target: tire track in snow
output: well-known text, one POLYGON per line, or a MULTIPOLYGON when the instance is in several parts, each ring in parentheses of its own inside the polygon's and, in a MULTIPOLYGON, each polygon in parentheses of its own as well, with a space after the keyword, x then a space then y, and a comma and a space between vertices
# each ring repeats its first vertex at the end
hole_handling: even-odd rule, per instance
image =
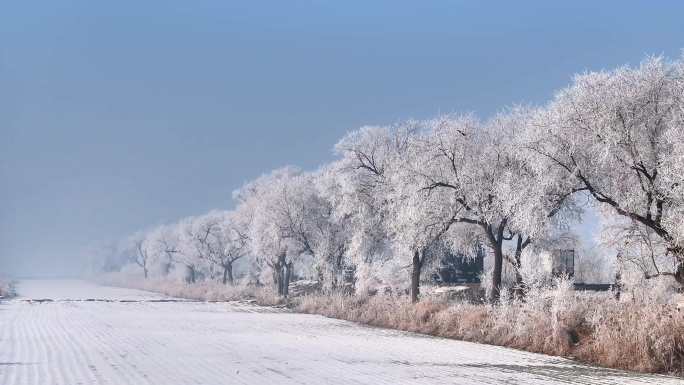
POLYGON ((66 383, 76 383, 77 381, 83 383, 97 383, 105 380, 101 377, 98 377, 97 372, 93 371, 94 366, 93 362, 81 343, 80 333, 75 335, 72 330, 77 329, 73 326, 78 322, 75 311, 74 306, 65 306, 58 309, 59 313, 56 321, 61 339, 61 344, 58 346, 64 346, 67 351, 63 356, 68 358, 69 366, 69 370, 66 383))
POLYGON ((17 377, 21 374, 22 369, 13 366, 24 364, 20 361, 23 357, 22 351, 25 344, 19 343, 17 342, 23 339, 21 333, 21 329, 19 321, 21 314, 17 312, 10 312, 13 308, 10 307, 7 311, 14 315, 12 322, 7 325, 7 339, 5 340, 10 347, 10 354, 3 360, 3 364, 7 364, 3 368, 5 380, 4 383, 13 384, 17 381, 17 377))
MULTIPOLYGON (((54 328, 54 323, 44 321, 54 317, 55 309, 42 307, 40 305, 30 306, 30 313, 25 317, 28 333, 28 337, 32 343, 29 350, 33 355, 28 360, 34 363, 35 366, 45 370, 50 378, 56 383, 63 383, 62 366, 55 358, 61 356, 57 353, 60 348, 54 341, 59 335, 54 328)), ((38 376, 33 383, 37 385, 41 382, 38 376)))
MULTIPOLYGON (((105 320, 99 319, 93 316, 88 307, 82 307, 85 305, 78 305, 79 313, 87 315, 79 317, 82 324, 81 330, 84 330, 84 344, 97 352, 100 362, 93 365, 93 369, 98 370, 106 371, 107 375, 102 376, 107 379, 113 378, 117 379, 111 383, 120 384, 142 385, 150 383, 144 374, 139 371, 137 367, 126 360, 127 350, 120 342, 123 335, 116 335, 111 332, 111 326, 105 320)), ((103 311, 107 309, 99 309, 103 311)))
MULTIPOLYGON (((19 322, 17 326, 19 331, 18 336, 21 341, 27 341, 21 349, 18 361, 22 363, 19 371, 20 375, 19 378, 25 376, 30 383, 38 384, 39 378, 33 376, 35 372, 32 366, 40 364, 40 358, 45 352, 45 346, 38 343, 38 339, 33 337, 36 335, 32 331, 31 325, 34 314, 34 309, 27 309, 22 318, 23 319, 29 318, 27 322, 19 322), (28 312, 28 317, 25 316, 28 312)), ((49 371, 48 375, 54 375, 54 370, 45 369, 49 371)))

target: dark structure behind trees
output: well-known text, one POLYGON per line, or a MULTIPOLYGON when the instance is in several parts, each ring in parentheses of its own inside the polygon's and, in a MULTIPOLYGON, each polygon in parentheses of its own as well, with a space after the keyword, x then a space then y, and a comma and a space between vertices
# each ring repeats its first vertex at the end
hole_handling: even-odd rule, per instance
POLYGON ((480 283, 480 277, 484 270, 484 260, 485 252, 482 247, 478 247, 476 256, 473 258, 466 257, 460 254, 447 253, 441 260, 436 272, 433 274, 432 279, 435 283, 442 284, 475 283, 480 283))
POLYGON ((574 249, 557 249, 552 251, 552 273, 553 277, 566 276, 571 278, 574 277, 574 264, 575 254, 574 249))

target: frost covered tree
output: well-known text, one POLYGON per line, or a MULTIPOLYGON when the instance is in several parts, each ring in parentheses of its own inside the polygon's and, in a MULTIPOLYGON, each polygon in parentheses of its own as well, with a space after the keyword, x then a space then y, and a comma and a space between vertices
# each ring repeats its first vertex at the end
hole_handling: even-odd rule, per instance
POLYGON ((505 160, 499 165, 503 168, 496 184, 495 193, 500 212, 508 218, 509 232, 515 234, 505 256, 512 266, 515 273, 515 293, 521 295, 524 290, 523 276, 521 272, 523 251, 529 246, 547 248, 559 247, 558 243, 567 243, 568 237, 574 237, 570 228, 571 224, 580 221, 584 212, 582 201, 583 197, 567 192, 560 181, 547 178, 546 171, 535 167, 535 161, 525 154, 525 133, 532 122, 536 111, 528 108, 516 107, 504 111, 488 121, 485 127, 489 137, 489 148, 494 148, 499 158, 505 160))
POLYGON ((462 219, 465 211, 463 206, 448 189, 424 188, 423 180, 427 170, 425 144, 430 132, 421 132, 419 123, 409 122, 397 130, 402 146, 397 146, 392 171, 388 175, 387 201, 389 214, 386 222, 393 241, 396 255, 410 257, 410 292, 412 302, 416 302, 419 296, 421 275, 431 258, 438 257, 444 253, 434 253, 442 244, 453 245, 457 243, 444 240, 463 239, 464 232, 450 233, 462 219))
POLYGON ((361 193, 372 213, 383 216, 382 224, 385 228, 385 233, 390 239, 394 255, 404 265, 410 266, 410 292, 412 301, 417 302, 419 294, 421 274, 428 258, 436 254, 428 252, 430 248, 436 246, 451 227, 461 210, 460 205, 454 205, 450 197, 441 190, 435 191, 422 189, 414 168, 422 157, 422 140, 418 132, 420 126, 418 122, 407 122, 396 127, 388 128, 366 127, 345 137, 337 146, 348 173, 355 174, 353 190, 361 193))
POLYGON ((147 279, 149 274, 149 267, 152 262, 153 258, 153 246, 145 234, 137 234, 134 240, 134 262, 143 270, 144 278, 147 279))
POLYGON ((222 284, 234 284, 233 267, 234 263, 245 256, 248 251, 247 223, 240 223, 234 212, 222 211, 213 211, 195 219, 197 231, 194 235, 194 240, 198 258, 203 260, 210 266, 220 269, 222 284))
MULTIPOLYGON (((493 257, 491 300, 497 300, 502 283, 503 263, 507 259, 515 269, 518 289, 522 286, 521 261, 523 251, 535 238, 542 238, 566 216, 560 215, 570 212, 571 200, 559 194, 555 185, 540 186, 537 182, 539 176, 523 157, 518 156, 519 151, 513 139, 521 133, 528 121, 526 111, 512 110, 484 123, 469 115, 455 116, 444 116, 424 123, 422 133, 416 138, 413 153, 405 158, 415 159, 407 165, 408 173, 426 196, 418 200, 424 204, 432 200, 442 205, 442 229, 451 226, 451 234, 445 238, 453 250, 468 253, 477 244, 487 245, 493 257)), ((419 210, 423 213, 430 211, 423 207, 419 210)))
MULTIPOLYGON (((504 240, 513 238, 506 214, 501 212, 501 206, 496 194, 497 182, 502 175, 508 160, 498 153, 499 148, 489 147, 488 138, 480 122, 471 116, 445 116, 425 123, 425 129, 415 148, 415 160, 409 165, 410 173, 416 177, 417 187, 428 194, 442 194, 445 201, 457 208, 453 222, 477 226, 481 232, 472 234, 484 237, 494 256, 493 287, 492 293, 497 296, 501 281, 504 240)), ((453 246, 468 238, 457 237, 449 239, 453 246)), ((525 247, 526 242, 520 245, 525 247)))
POLYGON ((367 290, 372 282, 379 280, 377 268, 392 261, 391 243, 386 222, 388 218, 385 177, 386 171, 390 166, 392 154, 397 144, 394 140, 388 127, 365 126, 348 134, 335 145, 335 152, 340 158, 327 167, 330 182, 324 194, 331 203, 337 218, 345 218, 348 233, 347 258, 356 268, 357 285, 367 290))
POLYGON ((615 252, 616 262, 621 270, 633 268, 646 280, 663 276, 675 277, 676 261, 667 257, 667 243, 650 228, 623 216, 618 216, 609 211, 603 227, 601 237, 603 246, 609 248, 615 252))
POLYGON ((347 231, 345 227, 345 218, 336 216, 332 203, 323 195, 323 191, 329 189, 330 176, 324 171, 317 173, 304 173, 291 167, 275 171, 248 184, 235 195, 240 202, 240 211, 253 213, 249 237, 254 251, 263 258, 264 263, 275 270, 274 281, 282 294, 287 294, 287 285, 292 274, 294 260, 307 256, 313 260, 313 267, 319 280, 323 281, 324 286, 334 289, 340 285, 344 266, 344 258, 347 247, 347 231))
POLYGON ((302 253, 301 242, 307 240, 297 239, 292 230, 298 228, 297 218, 288 209, 288 202, 292 202, 293 198, 292 191, 288 189, 288 183, 302 173, 293 167, 285 167, 274 171, 246 184, 239 190, 234 193, 234 198, 239 204, 238 209, 252 218, 248 234, 251 251, 256 255, 257 262, 271 269, 273 285, 279 295, 287 296, 290 279, 293 275, 294 263, 302 253))
POLYGON ((179 264, 185 268, 186 274, 185 278, 188 283, 194 283, 197 281, 202 261, 200 254, 204 252, 199 244, 198 240, 202 235, 202 229, 197 227, 193 217, 185 218, 174 224, 161 227, 160 241, 164 252, 174 264, 179 264))
POLYGON ((212 261, 223 269, 222 283, 234 284, 233 266, 235 262, 246 256, 249 251, 249 239, 247 234, 249 223, 243 222, 236 216, 234 212, 225 213, 225 217, 219 232, 213 235, 215 238, 215 250, 212 256, 212 261))
POLYGON ((159 226, 145 233, 145 238, 144 242, 146 251, 149 259, 148 266, 152 271, 163 276, 167 276, 170 272, 174 265, 173 256, 175 246, 169 233, 173 229, 168 225, 159 226))
POLYGON ((644 227, 660 238, 665 245, 665 251, 675 262, 676 268, 672 272, 680 283, 684 284, 684 226, 681 219, 684 212, 682 153, 682 139, 684 135, 684 65, 682 60, 672 62, 657 57, 648 59, 636 68, 622 67, 612 71, 592 72, 576 76, 572 85, 560 91, 549 105, 540 111, 526 135, 527 147, 536 157, 536 169, 548 179, 542 183, 562 183, 567 194, 583 191, 590 195, 597 204, 644 227))
POLYGON ((297 195, 301 202, 300 207, 305 208, 303 215, 306 219, 306 224, 303 229, 307 234, 306 239, 315 263, 317 272, 325 287, 333 290, 341 288, 344 284, 344 269, 351 265, 347 259, 351 235, 350 226, 350 215, 340 215, 335 208, 335 196, 337 196, 340 185, 334 169, 326 167, 317 172, 297 180, 301 194, 297 195))

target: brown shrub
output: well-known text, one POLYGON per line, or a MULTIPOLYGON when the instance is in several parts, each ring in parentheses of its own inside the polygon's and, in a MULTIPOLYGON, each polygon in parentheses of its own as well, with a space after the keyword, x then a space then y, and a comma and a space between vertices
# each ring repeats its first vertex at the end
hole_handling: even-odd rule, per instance
POLYGON ((672 305, 662 304, 652 304, 645 306, 641 303, 621 303, 613 301, 605 304, 603 308, 595 311, 590 320, 591 338, 578 349, 581 357, 586 357, 601 365, 647 372, 663 372, 684 373, 684 312, 672 305))

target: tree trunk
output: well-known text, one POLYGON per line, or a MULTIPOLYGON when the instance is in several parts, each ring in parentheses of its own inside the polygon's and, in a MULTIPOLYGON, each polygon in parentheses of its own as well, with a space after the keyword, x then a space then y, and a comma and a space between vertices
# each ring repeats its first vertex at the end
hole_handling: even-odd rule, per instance
POLYGON ((525 295, 525 288, 522 276, 519 270, 520 266, 519 261, 516 261, 515 272, 515 279, 514 296, 518 298, 523 298, 525 295))
POLYGON ((619 269, 615 274, 615 280, 613 288, 614 294, 615 299, 618 300, 620 299, 622 290, 622 282, 621 273, 619 269))
POLYGON ((324 278, 320 281, 322 285, 321 287, 325 289, 323 290, 328 290, 332 293, 333 292, 338 288, 337 275, 336 271, 335 266, 330 267, 327 272, 328 274, 328 278, 324 278))
POLYGON ((194 266, 187 266, 188 272, 188 283, 195 283, 196 281, 196 271, 194 266))
POLYGON ((283 280, 282 269, 279 263, 275 263, 273 267, 273 277, 274 285, 276 289, 278 295, 281 296, 282 294, 282 282, 283 280))
POLYGON ((333 259, 333 268, 331 274, 331 288, 334 290, 344 287, 346 283, 344 278, 343 259, 343 254, 337 254, 333 259))
POLYGON ((170 273, 174 265, 174 263, 170 256, 167 253, 166 259, 163 263, 162 270, 162 274, 167 277, 170 273))
POLYGON ((523 243, 521 235, 517 235, 517 240, 514 263, 515 275, 516 280, 514 290, 514 295, 518 298, 522 298, 525 292, 523 278, 521 272, 521 257, 522 251, 525 246, 523 243))
POLYGON ((274 270, 273 274, 274 278, 274 284, 277 290, 278 295, 282 296, 286 295, 285 280, 287 278, 289 281, 289 277, 286 277, 286 272, 285 273, 287 263, 286 262, 286 255, 283 253, 277 257, 277 262, 272 265, 274 270))
POLYGON ((490 296, 490 301, 494 302, 498 301, 500 297, 500 293, 502 282, 502 275, 503 255, 502 246, 501 242, 496 242, 494 246, 494 267, 492 275, 492 288, 490 296))
POLYGON ((675 278, 678 283, 682 286, 684 286, 684 258, 678 262, 675 274, 675 278))
POLYGON ((289 284, 292 272, 292 262, 288 262, 290 263, 285 264, 284 268, 285 268, 283 284, 283 288, 282 292, 284 297, 287 297, 289 293, 289 284))
POLYGON ((234 284, 234 280, 232 270, 232 263, 230 263, 223 266, 223 277, 222 281, 224 285, 228 283, 232 286, 234 284))
POLYGON ((145 279, 149 278, 148 277, 148 270, 146 266, 143 266, 144 276, 145 279))
POLYGON ((496 228, 496 234, 491 224, 482 224, 491 248, 494 254, 494 266, 492 274, 492 285, 489 299, 491 302, 495 302, 499 300, 502 281, 503 253, 504 230, 507 223, 507 219, 503 219, 496 228))
POLYGON ((412 262, 411 281, 410 294, 412 303, 418 302, 419 292, 420 277, 422 265, 419 252, 415 250, 412 262))

